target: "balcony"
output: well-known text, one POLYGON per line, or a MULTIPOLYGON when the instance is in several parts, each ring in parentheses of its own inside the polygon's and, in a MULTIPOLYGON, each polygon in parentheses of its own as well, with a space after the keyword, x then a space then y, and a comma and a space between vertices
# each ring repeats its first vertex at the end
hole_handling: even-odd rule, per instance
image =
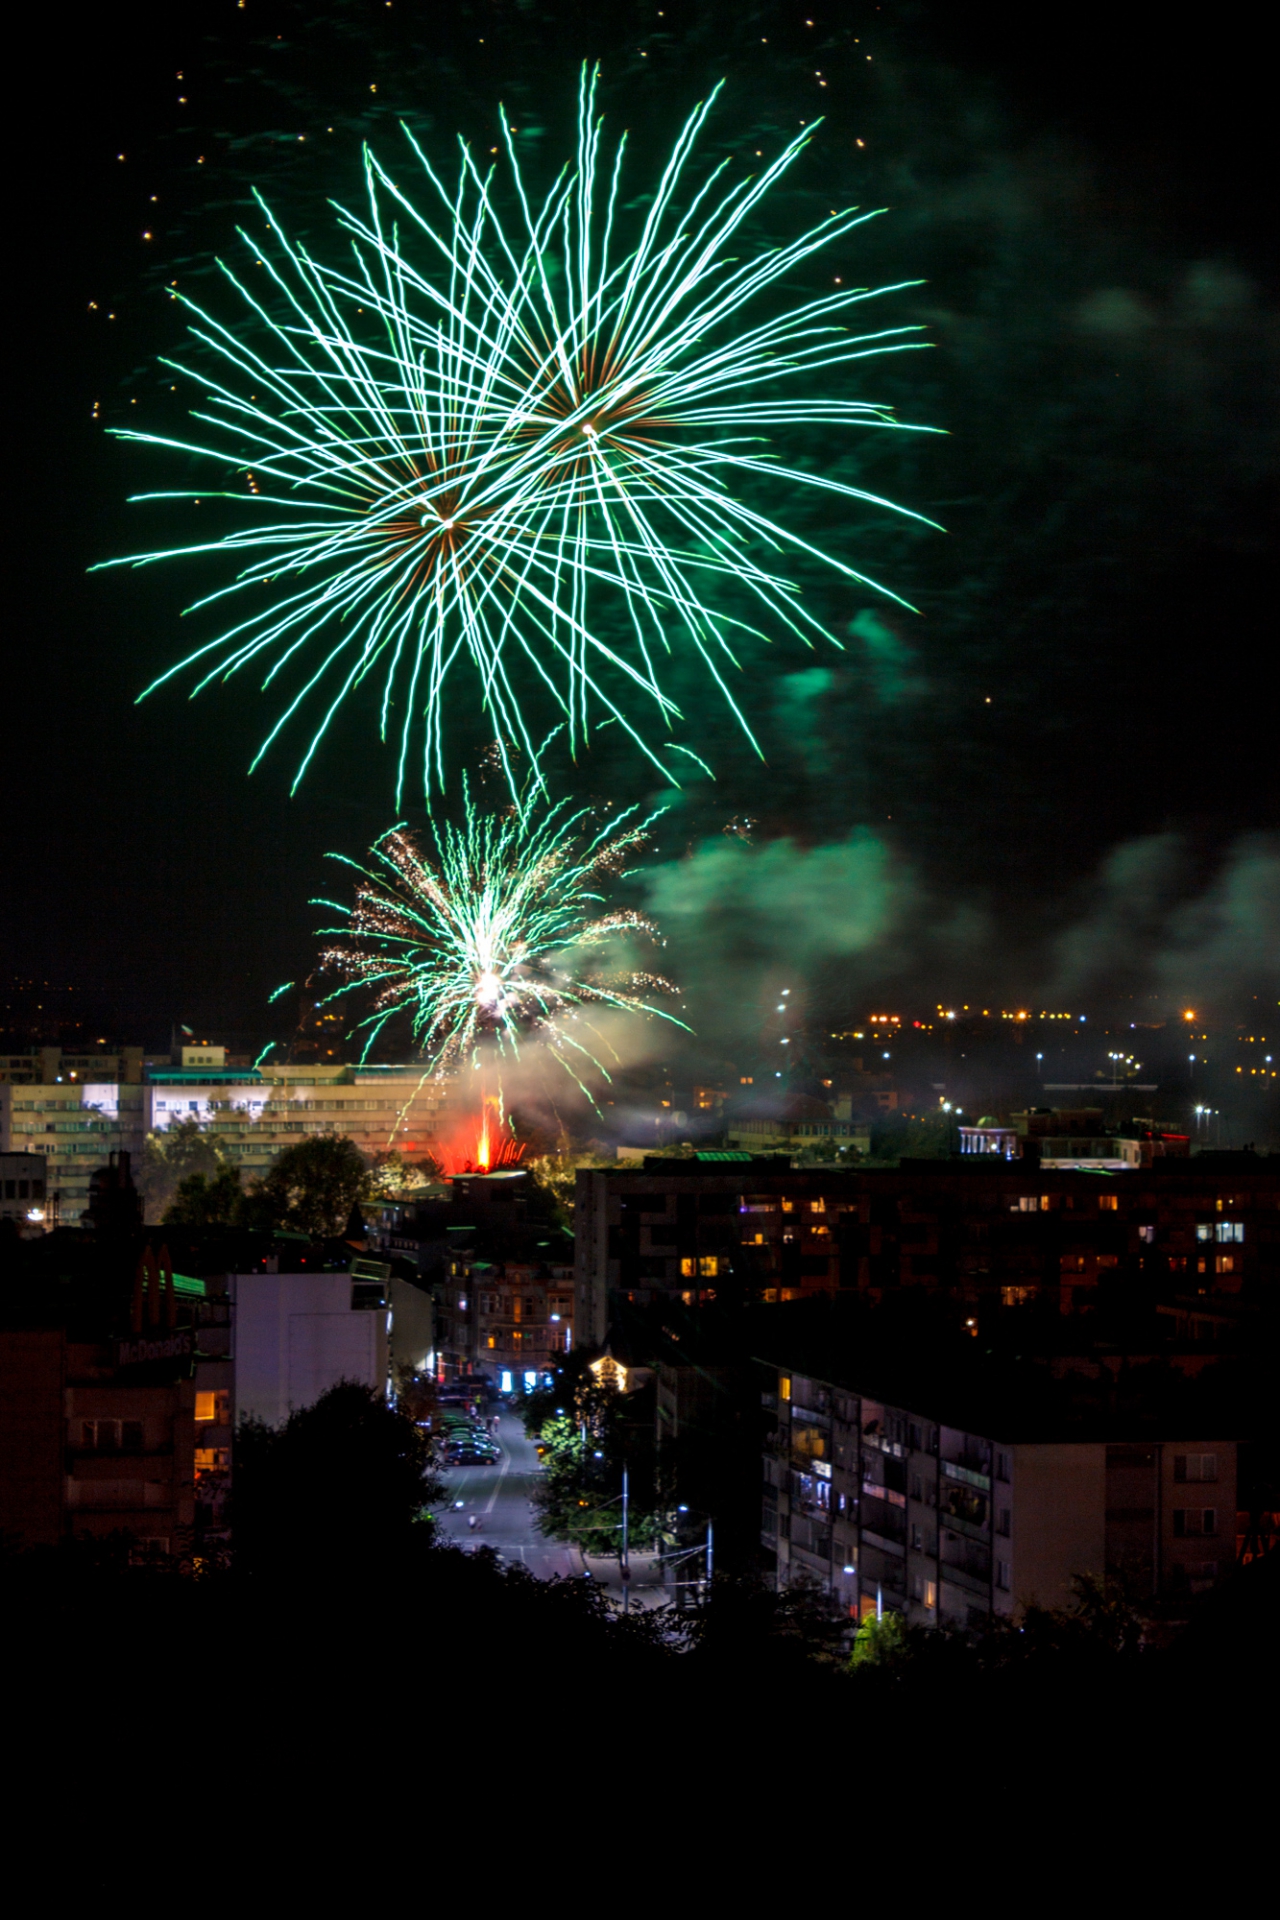
POLYGON ((990 1492, 991 1480, 989 1472, 980 1471, 974 1466, 943 1460, 941 1464, 942 1472, 946 1477, 958 1483, 976 1488, 986 1492, 990 1492))
POLYGON ((68 1477, 65 1483, 66 1505, 70 1508, 125 1511, 169 1506, 172 1502, 172 1488, 162 1482, 135 1480, 82 1480, 68 1477))

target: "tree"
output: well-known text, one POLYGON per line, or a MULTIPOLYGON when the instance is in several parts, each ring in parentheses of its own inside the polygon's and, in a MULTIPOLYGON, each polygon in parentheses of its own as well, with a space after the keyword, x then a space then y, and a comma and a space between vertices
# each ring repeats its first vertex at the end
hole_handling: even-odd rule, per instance
POLYGON ((631 1460, 622 1418, 623 1400, 615 1391, 596 1388, 597 1399, 591 1416, 576 1406, 554 1413, 541 1427, 539 1437, 546 1448, 544 1473, 532 1496, 542 1533, 578 1545, 585 1553, 620 1554, 622 1469, 625 1458, 631 1466, 629 1497, 629 1543, 636 1550, 652 1545, 666 1534, 666 1519, 654 1497, 652 1458, 631 1460))
POLYGON ((430 1438, 378 1391, 351 1381, 333 1386, 311 1406, 295 1411, 279 1430, 259 1422, 243 1421, 236 1435, 234 1454, 234 1536, 237 1561, 249 1571, 304 1566, 317 1557, 352 1563, 393 1552, 429 1521, 428 1508, 445 1498, 445 1489, 433 1471, 430 1438))
POLYGON ((519 1396, 516 1407, 529 1437, 536 1440, 542 1437, 544 1426, 557 1415, 570 1414, 577 1423, 585 1422, 592 1432, 603 1432, 610 1409, 617 1399, 616 1389, 601 1384, 592 1369, 586 1350, 577 1350, 553 1362, 550 1384, 539 1386, 519 1396))
POLYGON ((276 1224, 321 1236, 340 1236, 354 1207, 373 1195, 370 1171, 355 1143, 333 1132, 301 1141, 283 1150, 255 1190, 268 1204, 276 1224))
POLYGON ((572 1227, 576 1188, 576 1173, 580 1168, 616 1167, 616 1156, 593 1149, 576 1147, 567 1132, 560 1131, 551 1150, 524 1160, 525 1170, 549 1198, 553 1214, 558 1223, 567 1229, 572 1227))
POLYGON ((175 1122, 165 1130, 147 1133, 137 1184, 145 1202, 148 1219, 162 1219, 182 1183, 197 1175, 210 1179, 223 1174, 229 1164, 217 1140, 195 1117, 175 1122))
POLYGON ((904 1664, 909 1657, 908 1629, 902 1615, 888 1610, 880 1617, 868 1613, 859 1626, 849 1658, 850 1668, 869 1666, 892 1668, 904 1664))
POLYGON ((398 1149, 374 1155, 369 1172, 369 1185, 364 1198, 374 1202, 421 1197, 443 1177, 438 1165, 430 1156, 415 1162, 407 1161, 398 1149))
POLYGON ((239 1225, 245 1197, 237 1169, 223 1165, 213 1174, 198 1172, 190 1174, 179 1182, 176 1193, 163 1213, 163 1224, 199 1228, 239 1225))

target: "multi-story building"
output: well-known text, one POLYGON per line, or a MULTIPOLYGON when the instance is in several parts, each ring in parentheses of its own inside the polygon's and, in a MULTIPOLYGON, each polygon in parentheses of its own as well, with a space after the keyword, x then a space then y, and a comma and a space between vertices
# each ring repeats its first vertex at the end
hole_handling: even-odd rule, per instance
MULTIPOLYGON (((773 1102, 737 1100, 725 1113, 723 1140, 726 1147, 756 1153, 794 1152, 810 1148, 866 1154, 870 1152, 870 1124, 854 1116, 852 1099, 848 1095, 830 1102, 810 1096, 793 1094, 773 1102)), ((886 1093, 883 1111, 891 1111, 886 1093)))
POLYGON ((44 1230, 54 1223, 46 1199, 46 1161, 41 1153, 21 1152, 0 1152, 0 1219, 15 1221, 21 1231, 44 1230))
POLYGON ((128 1047, 115 1051, 100 1049, 89 1052, 74 1052, 52 1046, 32 1049, 24 1053, 0 1055, 0 1082, 20 1085, 123 1082, 137 1084, 141 1081, 144 1063, 144 1050, 140 1047, 128 1047))
POLYGON ((1154 1160, 1169 1157, 1187 1159, 1190 1155, 1190 1136, 1163 1130, 1140 1118, 1114 1132, 1106 1130, 1102 1108, 1056 1109, 1041 1108, 1013 1114, 1008 1124, 987 1120, 958 1128, 961 1155, 997 1155, 1003 1159, 1028 1158, 1047 1169, 1117 1172, 1148 1168, 1154 1160))
POLYGON ((576 1323, 581 1341, 604 1345, 612 1303, 679 1297, 690 1303, 736 1291, 778 1303, 816 1293, 857 1290, 877 1299, 898 1288, 917 1287, 977 1304, 1025 1305, 1042 1300, 1068 1314, 1090 1306, 1101 1283, 1130 1277, 1171 1296, 1193 1292, 1249 1295, 1280 1282, 1280 1157, 1245 1153, 1162 1157, 1111 1176, 983 1155, 902 1162, 898 1168, 849 1171, 792 1168, 788 1159, 721 1151, 685 1159, 648 1157, 641 1167, 579 1171, 576 1204, 576 1323))
POLYGON ((1203 1591, 1225 1576, 1235 1560, 1236 1441, 1163 1427, 1153 1417, 1109 1415, 1104 1396, 1094 1408, 1073 1402, 1046 1376, 1034 1395, 965 1379, 964 1369, 897 1371, 894 1383, 873 1381, 874 1364, 854 1355, 822 1362, 823 1377, 768 1359, 763 1404, 775 1423, 764 1454, 762 1545, 775 1562, 777 1584, 806 1583, 829 1593, 855 1617, 890 1608, 917 1625, 971 1625, 1033 1605, 1066 1605, 1078 1576, 1116 1577, 1134 1599, 1168 1599, 1203 1591))
POLYGON ((555 1360, 573 1349, 573 1267, 529 1258, 483 1258, 483 1236, 452 1246, 437 1286, 438 1374, 443 1381, 480 1373, 496 1391, 506 1392, 535 1382, 555 1360))
POLYGON ((0 1479, 0 1529, 28 1546, 53 1545, 63 1538, 130 1533, 139 1545, 167 1553, 188 1550, 195 1517, 195 1393, 192 1332, 188 1317, 94 1340, 79 1338, 64 1324, 39 1324, 40 1315, 13 1320, 0 1330, 0 1452, 5 1464, 0 1479))
POLYGON ((688 1304, 715 1299, 733 1281, 758 1287, 765 1298, 797 1298, 805 1291, 825 1291, 837 1282, 832 1267, 838 1245, 833 1230, 840 1205, 849 1205, 848 1175, 823 1169, 795 1171, 786 1155, 758 1155, 728 1149, 699 1151, 687 1159, 648 1156, 639 1168, 580 1169, 575 1180, 575 1321, 581 1342, 603 1347, 607 1336, 611 1297, 635 1305, 674 1295, 688 1304))
POLYGON ((90 1175, 114 1151, 126 1150, 141 1168, 146 1136, 195 1119, 245 1179, 263 1175, 281 1149, 310 1135, 333 1131, 350 1139, 369 1157, 395 1149, 408 1158, 431 1153, 448 1096, 448 1081, 409 1066, 331 1065, 236 1067, 227 1065, 223 1048, 183 1048, 184 1064, 143 1063, 138 1049, 138 1078, 83 1080, 64 1075, 53 1082, 0 1082, 0 1152, 33 1151, 47 1156, 49 1191, 57 1194, 62 1222, 75 1225, 88 1202, 90 1175))

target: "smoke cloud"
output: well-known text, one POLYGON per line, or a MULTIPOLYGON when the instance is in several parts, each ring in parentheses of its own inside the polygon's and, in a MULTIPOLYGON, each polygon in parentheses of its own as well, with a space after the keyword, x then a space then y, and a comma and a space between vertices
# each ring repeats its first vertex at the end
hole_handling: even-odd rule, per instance
MULTIPOLYGON (((869 829, 858 828, 839 842, 806 847, 787 837, 756 845, 722 836, 643 874, 647 905, 667 941, 662 965, 682 986, 682 1015, 707 1044, 741 1044, 783 984, 814 1019, 846 1014, 867 996, 943 997, 982 1006, 1003 995, 1009 1003, 1083 1006, 1104 1013, 1130 994, 1153 996, 1170 1010, 1189 1004, 1225 1020, 1280 992, 1280 836, 1243 836, 1209 859, 1186 834, 1166 832, 1133 838, 1112 848, 1093 877, 1064 905, 1050 896, 1009 916, 927 879, 909 857, 869 829)), ((669 1032, 658 1045, 674 1051, 669 1032)))

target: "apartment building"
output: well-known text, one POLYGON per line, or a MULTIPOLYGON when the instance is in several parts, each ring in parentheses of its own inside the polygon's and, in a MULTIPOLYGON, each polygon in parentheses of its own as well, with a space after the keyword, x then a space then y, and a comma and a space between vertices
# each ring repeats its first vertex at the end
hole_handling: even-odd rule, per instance
POLYGON ((189 1327, 160 1327, 97 1342, 70 1338, 64 1326, 18 1326, 0 1328, 0 1448, 6 1465, 0 1479, 0 1529, 29 1546, 56 1544, 61 1538, 130 1532, 139 1544, 166 1553, 179 1551, 195 1520, 195 1399, 189 1327))
POLYGON ((508 1392, 540 1376, 557 1358, 573 1350, 573 1267, 527 1259, 486 1259, 474 1248, 454 1247, 437 1287, 438 1375, 444 1381, 480 1372, 495 1391, 508 1392))
POLYGON ((725 1149, 700 1151, 688 1159, 647 1156, 639 1168, 580 1169, 575 1180, 575 1319, 582 1340, 601 1347, 607 1338, 611 1300, 640 1306, 661 1298, 678 1298, 687 1304, 714 1300, 731 1286, 750 1287, 766 1299, 790 1299, 838 1285, 838 1219, 852 1201, 851 1175, 822 1169, 794 1170, 789 1157, 725 1149))
POLYGON ((1280 1281, 1280 1156, 1205 1153, 1189 1158, 1169 1156, 1107 1175, 985 1155, 902 1162, 898 1168, 855 1171, 793 1168, 788 1158, 718 1150, 683 1159, 648 1156, 639 1167, 580 1170, 576 1188, 576 1321, 582 1339, 603 1346, 613 1305, 679 1297, 690 1304, 734 1291, 772 1303, 846 1290, 876 1298, 912 1286, 970 1302, 1015 1306, 1043 1300, 1066 1314, 1088 1309, 1102 1283, 1130 1278, 1169 1294, 1252 1295, 1280 1281))
POLYGON ((66 1073, 52 1082, 0 1081, 0 1153, 26 1150, 46 1155, 49 1193, 57 1195, 62 1223, 75 1225, 88 1203, 90 1175, 111 1153, 126 1150, 141 1169, 146 1136, 195 1119, 245 1180, 264 1174, 282 1148, 315 1134, 332 1131, 348 1137, 369 1157, 395 1149, 408 1158, 430 1154, 450 1091, 447 1079, 408 1066, 334 1065, 239 1067, 227 1065, 224 1048, 184 1048, 182 1064, 138 1061, 138 1079, 84 1080, 66 1073))
POLYGON ((854 1618, 892 1608, 917 1625, 974 1626, 1033 1604, 1059 1606, 1069 1603, 1077 1575, 1115 1576, 1135 1598, 1174 1599, 1205 1591, 1229 1573, 1234 1560, 1237 1447, 1233 1438, 1160 1429, 1157 1423, 1074 1404, 1045 1377, 1031 1394, 1012 1383, 965 1381, 962 1367, 897 1368, 894 1384, 873 1380, 874 1363, 853 1356, 824 1366, 825 1377, 768 1359, 762 1401, 772 1426, 763 1460, 762 1546, 773 1559, 777 1584, 808 1584, 832 1595, 854 1618))

